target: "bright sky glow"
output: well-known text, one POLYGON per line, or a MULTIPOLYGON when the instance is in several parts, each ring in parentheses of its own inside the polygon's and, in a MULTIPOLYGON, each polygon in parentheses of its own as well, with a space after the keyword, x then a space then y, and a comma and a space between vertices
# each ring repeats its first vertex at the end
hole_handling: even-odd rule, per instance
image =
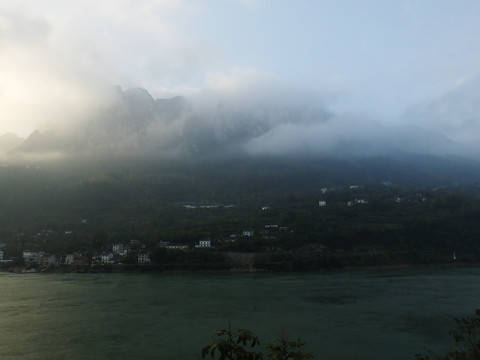
MULTIPOLYGON (((9 131, 25 136, 47 121, 69 121, 82 116, 85 109, 102 97, 105 89, 115 83, 125 88, 136 86, 146 87, 155 97, 191 94, 206 88, 233 88, 249 79, 255 84, 266 79, 275 79, 296 89, 318 93, 329 109, 339 112, 366 113, 390 122, 414 104, 437 97, 478 74, 480 70, 480 2, 473 0, 458 1, 442 0, 367 0, 363 1, 345 0, 101 0, 3 0, 0 5, 0 135, 9 131)), ((268 87, 259 86, 262 91, 268 91, 268 87)))

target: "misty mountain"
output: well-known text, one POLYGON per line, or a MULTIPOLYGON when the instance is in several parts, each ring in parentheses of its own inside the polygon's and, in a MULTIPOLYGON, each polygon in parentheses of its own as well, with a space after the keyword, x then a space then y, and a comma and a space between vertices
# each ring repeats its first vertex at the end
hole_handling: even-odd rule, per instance
POLYGON ((15 134, 9 133, 8 133, 1 136, 0 137, 0 152, 8 152, 13 150, 19 147, 23 144, 24 140, 24 139, 15 134))
POLYGON ((63 138, 56 136, 54 132, 49 131, 42 133, 38 130, 36 130, 24 141, 19 148, 20 152, 45 153, 56 152, 64 150, 68 148, 68 144, 63 138))
POLYGON ((475 153, 480 149, 479 143, 480 125, 480 76, 476 76, 460 84, 453 89, 442 96, 419 104, 407 111, 404 117, 410 124, 415 124, 423 127, 426 129, 435 129, 447 135, 452 141, 464 143, 466 152, 475 153))
POLYGON ((90 119, 85 122, 78 132, 70 136, 72 142, 78 151, 109 152, 145 152, 153 149, 157 146, 161 148, 165 146, 164 141, 174 141, 175 136, 168 128, 182 117, 187 108, 186 100, 180 96, 170 99, 154 99, 146 90, 139 88, 124 91, 117 89, 117 97, 113 103, 100 110, 90 119), (156 127, 162 127, 168 135, 162 138, 156 135, 156 127))
POLYGON ((368 119, 355 119, 336 117, 323 123, 308 125, 294 125, 290 124, 279 126, 266 134, 250 140, 246 147, 248 152, 252 154, 263 154, 282 155, 295 154, 300 155, 311 154, 359 158, 386 155, 398 152, 414 154, 430 154, 435 155, 458 154, 457 145, 440 133, 432 131, 428 131, 416 126, 385 126, 368 119))
POLYGON ((219 102, 213 105, 194 104, 183 97, 176 97, 169 99, 154 99, 145 89, 136 88, 123 91, 117 87, 115 100, 97 111, 94 115, 69 132, 61 133, 53 127, 46 132, 34 131, 19 148, 20 152, 34 153, 51 152, 61 152, 69 154, 82 152, 119 153, 134 153, 145 154, 156 153, 160 155, 181 154, 194 154, 209 155, 219 150, 228 151, 232 149, 238 150, 240 145, 250 139, 262 135, 281 123, 311 122, 328 117, 326 112, 300 107, 276 106, 261 104, 254 105, 244 104, 240 106, 226 102, 219 102))
POLYGON ((229 154, 270 155, 309 154, 343 156, 375 156, 398 152, 434 154, 458 153, 457 145, 441 133, 416 126, 387 126, 365 117, 338 116, 329 112, 321 106, 299 101, 235 101, 231 99, 186 98, 154 99, 146 89, 135 88, 124 91, 117 87, 114 99, 68 131, 60 131, 53 126, 45 131, 32 133, 18 149, 17 153, 32 154, 52 153, 77 154, 116 154, 173 156, 225 156, 229 154))

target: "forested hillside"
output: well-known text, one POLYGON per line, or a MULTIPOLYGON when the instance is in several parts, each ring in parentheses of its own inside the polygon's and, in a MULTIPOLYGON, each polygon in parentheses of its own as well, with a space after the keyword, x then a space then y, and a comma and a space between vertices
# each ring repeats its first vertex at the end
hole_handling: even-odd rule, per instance
POLYGON ((58 165, 30 166, 8 166, 0 169, 0 241, 7 244, 7 254, 27 248, 57 253, 66 253, 78 250, 96 252, 111 248, 113 243, 139 239, 153 252, 162 243, 182 244, 192 247, 202 239, 211 239, 216 250, 223 251, 262 253, 256 260, 263 267, 300 261, 312 267, 401 263, 450 262, 454 251, 459 261, 477 261, 479 256, 480 219, 480 188, 475 180, 478 173, 476 162, 460 164, 450 159, 425 157, 415 160, 411 158, 376 158, 354 161, 327 159, 242 159, 177 162, 170 160, 104 161, 58 165), (251 236, 243 236, 244 230, 252 230, 251 236))

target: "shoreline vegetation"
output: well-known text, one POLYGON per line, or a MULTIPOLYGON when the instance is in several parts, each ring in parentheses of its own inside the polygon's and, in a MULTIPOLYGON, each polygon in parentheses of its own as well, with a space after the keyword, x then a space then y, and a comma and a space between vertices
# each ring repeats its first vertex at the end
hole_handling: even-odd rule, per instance
POLYGON ((410 263, 404 263, 369 265, 343 265, 323 267, 315 267, 311 265, 296 263, 294 267, 292 264, 269 264, 269 266, 259 267, 252 264, 241 266, 226 263, 220 264, 207 263, 201 264, 103 264, 61 265, 42 267, 8 266, 3 265, 0 269, 0 272, 19 273, 19 274, 32 273, 144 273, 226 273, 274 273, 297 272, 313 272, 346 271, 389 270, 415 268, 453 268, 476 267, 480 266, 480 262, 439 262, 435 263, 428 263, 418 264, 410 263))

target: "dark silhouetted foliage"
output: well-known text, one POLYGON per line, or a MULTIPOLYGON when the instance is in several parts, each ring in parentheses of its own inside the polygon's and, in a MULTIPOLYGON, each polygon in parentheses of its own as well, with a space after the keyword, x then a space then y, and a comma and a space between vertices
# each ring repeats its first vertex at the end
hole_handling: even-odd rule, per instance
POLYGON ((429 353, 428 355, 416 355, 416 360, 480 360, 480 309, 476 309, 475 316, 460 319, 456 319, 457 326, 455 330, 451 332, 452 335, 458 348, 447 352, 448 353, 442 355, 433 353, 429 353))
POLYGON ((259 345, 258 337, 248 330, 244 329, 231 330, 230 325, 229 325, 228 329, 224 329, 216 330, 213 335, 213 342, 202 349, 202 358, 205 359, 208 355, 213 359, 217 358, 219 360, 260 360, 263 356, 261 352, 247 350, 248 347, 252 348, 259 345))
MULTIPOLYGON (((202 350, 202 356, 204 360, 209 355, 212 359, 225 360, 259 360, 264 358, 263 352, 247 350, 260 344, 258 337, 249 330, 245 329, 240 329, 233 331, 229 325, 228 329, 216 330, 212 336, 213 338, 212 343, 206 346, 202 350)), ((283 329, 282 332, 276 337, 276 341, 267 345, 268 353, 266 357, 267 360, 308 360, 313 359, 313 355, 303 350, 304 342, 299 339, 295 340, 290 340, 283 329)))
POLYGON ((313 355, 310 353, 303 350, 305 343, 299 339, 295 340, 291 340, 287 335, 283 329, 282 332, 276 337, 276 341, 267 345, 269 352, 266 359, 269 360, 306 360, 313 359, 313 355))

